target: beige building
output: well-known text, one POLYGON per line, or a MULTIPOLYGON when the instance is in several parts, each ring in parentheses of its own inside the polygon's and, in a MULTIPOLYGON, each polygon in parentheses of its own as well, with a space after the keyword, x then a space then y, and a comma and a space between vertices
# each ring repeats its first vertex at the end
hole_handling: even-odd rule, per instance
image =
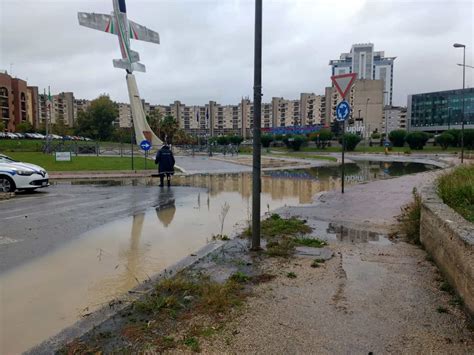
POLYGON ((313 93, 301 93, 300 98, 300 125, 304 126, 320 124, 324 121, 326 97, 323 95, 317 95, 313 93))
POLYGON ((118 103, 118 113, 119 111, 118 123, 119 127, 124 128, 129 128, 131 127, 132 117, 130 105, 125 103, 118 103))
POLYGON ((400 129, 407 130, 407 108, 405 107, 385 106, 383 111, 384 115, 384 120, 383 118, 381 133, 385 133, 389 134, 391 131, 400 129))
POLYGON ((282 98, 276 97, 272 97, 272 107, 273 123, 272 127, 286 127, 298 125, 301 125, 300 112, 300 100, 289 100, 282 98))
MULTIPOLYGON (((349 92, 346 98, 351 107, 351 111, 346 128, 347 132, 357 133, 366 137, 374 132, 381 132, 382 128, 383 114, 383 80, 363 80, 356 80, 349 92)), ((336 120, 336 107, 339 102, 343 100, 335 88, 331 87, 326 89, 326 101, 329 96, 329 102, 330 114, 329 119, 331 123, 336 120)))

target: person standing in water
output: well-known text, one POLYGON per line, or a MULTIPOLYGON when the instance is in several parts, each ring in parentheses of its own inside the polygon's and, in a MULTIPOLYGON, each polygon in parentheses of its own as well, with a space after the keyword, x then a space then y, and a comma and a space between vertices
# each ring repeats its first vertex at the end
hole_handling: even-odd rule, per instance
POLYGON ((157 153, 155 160, 155 164, 158 164, 158 171, 160 179, 160 187, 164 187, 164 180, 165 174, 167 179, 167 185, 170 186, 171 184, 171 177, 174 173, 174 169, 175 161, 173 154, 168 144, 165 144, 157 153))

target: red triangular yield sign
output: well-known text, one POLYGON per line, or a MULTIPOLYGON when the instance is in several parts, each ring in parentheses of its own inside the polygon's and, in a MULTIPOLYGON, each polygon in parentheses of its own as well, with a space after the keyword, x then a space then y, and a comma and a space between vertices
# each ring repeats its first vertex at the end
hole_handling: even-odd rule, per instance
POLYGON ((357 76, 357 74, 355 73, 351 73, 349 74, 344 74, 332 76, 331 79, 340 95, 341 95, 342 99, 344 99, 357 76))

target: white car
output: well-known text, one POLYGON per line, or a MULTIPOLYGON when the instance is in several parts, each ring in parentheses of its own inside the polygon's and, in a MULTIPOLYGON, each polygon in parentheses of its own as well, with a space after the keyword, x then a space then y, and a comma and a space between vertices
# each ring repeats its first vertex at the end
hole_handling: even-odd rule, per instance
POLYGON ((13 192, 16 190, 32 190, 43 187, 49 186, 49 177, 47 172, 41 167, 33 164, 18 162, 4 155, 0 154, 0 192, 13 192))

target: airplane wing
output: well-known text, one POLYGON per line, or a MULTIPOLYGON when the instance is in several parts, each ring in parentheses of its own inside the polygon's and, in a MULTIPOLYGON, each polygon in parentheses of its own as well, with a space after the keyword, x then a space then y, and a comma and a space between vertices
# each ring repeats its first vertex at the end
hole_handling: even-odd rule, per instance
POLYGON ((106 32, 112 34, 117 34, 115 23, 110 15, 102 14, 91 13, 79 12, 78 15, 79 24, 86 27, 106 32))
POLYGON ((132 39, 144 41, 159 44, 160 42, 159 34, 156 32, 151 30, 144 26, 138 24, 130 20, 128 20, 130 27, 130 38, 132 39))

